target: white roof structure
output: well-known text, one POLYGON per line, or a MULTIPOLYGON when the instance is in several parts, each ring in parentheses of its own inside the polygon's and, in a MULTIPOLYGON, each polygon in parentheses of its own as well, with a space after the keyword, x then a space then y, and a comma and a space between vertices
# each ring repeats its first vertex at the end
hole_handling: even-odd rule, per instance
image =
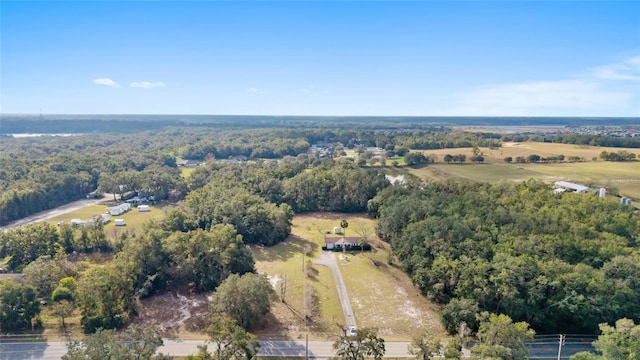
POLYGON ((564 181, 558 181, 554 183, 556 186, 570 190, 572 190, 576 192, 585 193, 589 190, 589 187, 578 184, 573 183, 564 181))

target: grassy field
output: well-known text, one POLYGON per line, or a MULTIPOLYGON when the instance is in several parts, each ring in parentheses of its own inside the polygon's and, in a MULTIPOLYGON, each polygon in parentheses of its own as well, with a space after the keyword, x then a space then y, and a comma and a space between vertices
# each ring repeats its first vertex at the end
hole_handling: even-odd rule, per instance
POLYGON ((447 154, 464 154, 468 157, 473 154, 471 148, 437 150, 433 151, 424 151, 425 154, 435 154, 440 162, 436 164, 416 169, 407 168, 409 172, 423 179, 454 177, 461 177, 484 182, 518 182, 532 178, 546 181, 569 180, 595 187, 605 187, 611 192, 618 191, 622 195, 640 199, 640 161, 628 162, 620 162, 592 161, 592 157, 597 157, 603 151, 614 151, 625 150, 640 155, 640 149, 630 149, 608 148, 562 144, 536 143, 506 143, 503 148, 492 150, 485 148, 481 148, 485 158, 485 164, 445 164, 441 163, 443 157, 447 154), (525 157, 532 154, 536 154, 543 157, 552 155, 579 156, 588 160, 584 162, 570 163, 566 162, 554 163, 528 163, 520 164, 503 162, 504 157, 510 156, 514 158, 518 156, 525 157))
POLYGON ((180 167, 180 174, 183 178, 187 179, 196 169, 195 167, 180 167))
POLYGON ((325 266, 315 265, 308 271, 308 258, 318 258, 324 241, 324 235, 340 223, 340 219, 347 219, 349 224, 345 236, 355 236, 359 233, 367 235, 375 250, 371 252, 348 254, 336 253, 358 325, 362 327, 374 327, 379 329, 379 334, 388 340, 406 340, 426 327, 438 334, 444 334, 437 312, 437 308, 420 295, 403 272, 387 264, 388 250, 387 245, 374 238, 375 221, 364 216, 329 213, 316 213, 296 216, 293 221, 292 234, 286 242, 270 247, 252 247, 258 271, 268 275, 276 290, 286 278, 286 303, 278 302, 273 308, 270 318, 266 319, 263 328, 257 332, 262 337, 301 338, 307 329, 313 339, 333 339, 338 331, 336 324, 344 322, 335 284, 329 270, 325 266), (304 320, 304 293, 307 286, 313 287, 316 310, 312 320, 304 320), (305 247, 310 250, 305 262, 308 272, 303 272, 303 251, 305 247))
MULTIPOLYGON (((546 157, 558 155, 571 156, 578 156, 590 161, 595 157, 597 159, 602 151, 613 152, 624 150, 636 154, 640 158, 640 149, 599 147, 582 145, 551 143, 529 142, 518 143, 508 142, 498 149, 480 148, 486 163, 504 163, 504 158, 509 156, 514 159, 519 156, 525 157, 532 154, 536 154, 542 157, 546 157)), ((458 148, 452 149, 425 150, 420 151, 426 155, 435 154, 439 162, 443 162, 443 157, 447 154, 466 154, 468 159, 473 153, 472 148, 458 148)))
MULTIPOLYGON (((111 221, 105 225, 105 232, 108 237, 117 237, 121 232, 126 231, 130 233, 136 233, 140 231, 145 221, 152 219, 159 219, 163 218, 170 205, 162 203, 161 204, 149 205, 151 211, 147 212, 140 212, 135 208, 121 215, 115 216, 111 216, 111 221), (115 226, 113 219, 125 219, 126 226, 115 226)), ((107 213, 108 205, 94 205, 69 213, 58 216, 47 221, 54 225, 62 221, 67 222, 73 219, 80 219, 85 220, 90 219, 94 216, 107 213)))

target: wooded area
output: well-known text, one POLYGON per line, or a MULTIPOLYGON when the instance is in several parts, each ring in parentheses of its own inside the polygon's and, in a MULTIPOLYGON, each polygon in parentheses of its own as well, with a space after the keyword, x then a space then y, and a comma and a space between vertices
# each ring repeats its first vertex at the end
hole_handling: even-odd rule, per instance
MULTIPOLYGON (((76 308, 80 311, 85 332, 124 327, 135 317, 137 300, 178 286, 196 292, 212 291, 225 284, 225 293, 238 294, 270 288, 261 277, 254 277, 254 260, 246 245, 271 246, 288 238, 294 213, 329 211, 350 213, 367 212, 378 219, 377 236, 390 243, 397 261, 426 296, 443 305, 441 316, 447 331, 455 334, 463 321, 472 330, 482 330, 477 317, 484 312, 507 315, 516 322, 526 322, 539 333, 595 333, 599 324, 623 318, 640 319, 640 220, 633 210, 613 200, 584 194, 554 194, 546 183, 531 181, 519 184, 488 184, 454 180, 424 182, 408 176, 403 185, 392 186, 384 176, 383 167, 363 166, 348 157, 332 158, 331 153, 375 147, 405 155, 406 165, 425 166, 434 160, 407 150, 467 147, 500 147, 501 137, 494 134, 468 133, 437 126, 415 130, 354 128, 261 129, 220 131, 206 127, 169 128, 133 134, 4 139, 0 145, 0 224, 83 197, 96 189, 117 199, 129 194, 140 194, 173 204, 163 220, 147 222, 140 234, 124 232, 108 237, 99 221, 82 226, 35 224, 0 232, 0 258, 8 271, 23 271, 29 285, 0 282, 1 304, 25 304, 0 311, 3 332, 38 326, 39 299, 51 300, 62 321, 76 308), (71 257, 87 253, 113 253, 113 260, 102 266, 72 262, 71 257), (183 177, 176 161, 180 159, 198 159, 202 164, 183 177), (312 145, 328 149, 326 157, 310 150, 312 145)), ((264 313, 266 304, 256 316, 220 305, 218 315, 250 329, 264 313)))
POLYGON ((402 266, 425 295, 444 305, 442 316, 445 325, 451 333, 456 333, 462 321, 476 329, 475 315, 482 310, 510 315, 515 321, 525 321, 538 331, 545 333, 592 333, 599 323, 608 322, 627 316, 637 319, 640 315, 640 256, 638 252, 640 221, 632 209, 622 206, 615 201, 586 194, 555 194, 542 182, 529 181, 518 185, 495 185, 452 180, 425 184, 417 188, 392 187, 377 195, 370 203, 370 208, 379 219, 377 233, 380 238, 389 241, 402 266))

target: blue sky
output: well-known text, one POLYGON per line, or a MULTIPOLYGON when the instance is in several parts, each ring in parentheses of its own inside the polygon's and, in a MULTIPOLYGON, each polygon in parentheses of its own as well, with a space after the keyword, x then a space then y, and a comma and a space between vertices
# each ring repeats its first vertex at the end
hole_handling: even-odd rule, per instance
POLYGON ((209 1, 175 2, 164 1, 106 2, 5 1, 0 1, 0 112, 5 113, 42 113, 323 115, 508 116, 640 116, 640 1, 529 1, 314 2, 217 2, 209 1))

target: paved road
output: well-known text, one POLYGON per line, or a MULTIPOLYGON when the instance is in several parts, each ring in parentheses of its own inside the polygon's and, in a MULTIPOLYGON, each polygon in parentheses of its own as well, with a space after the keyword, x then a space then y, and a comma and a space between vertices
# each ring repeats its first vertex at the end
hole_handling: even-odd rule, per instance
POLYGON ((330 251, 322 251, 320 258, 313 260, 313 263, 326 266, 331 270, 334 280, 336 284, 342 309, 345 319, 345 323, 347 327, 356 325, 355 317, 353 312, 347 290, 342 278, 341 273, 336 261, 334 252, 330 251))
MULTIPOLYGON (((0 346, 0 360, 59 360, 67 351, 65 342, 40 342, 6 343, 2 342, 0 346)), ((308 341, 308 352, 305 351, 305 341, 262 341, 258 356, 273 357, 287 356, 294 357, 304 357, 306 352, 310 358, 327 358, 333 356, 332 342, 308 341)), ((164 339, 164 345, 157 351, 174 356, 187 356, 198 352, 197 346, 205 344, 203 340, 172 340, 164 339)), ((386 347, 386 357, 411 357, 407 352, 408 342, 387 342, 386 347)))
MULTIPOLYGON (((0 360, 59 360, 67 351, 65 342, 24 342, 20 343, 10 342, 0 342, 0 360)), ((269 357, 304 357, 306 353, 311 358, 327 358, 333 356, 332 342, 314 341, 309 341, 307 353, 304 341, 262 341, 258 356, 269 357)), ((201 340, 174 340, 164 339, 164 345, 157 351, 174 356, 185 356, 199 352, 196 346, 206 344, 201 340)), ((549 359, 557 359, 558 343, 534 343, 528 345, 530 349, 530 357, 534 358, 549 359)), ((408 342, 385 342, 386 352, 384 357, 406 358, 413 357, 407 353, 408 342)), ((566 343, 562 352, 562 359, 567 359, 576 352, 593 350, 589 343, 566 343)))
POLYGON ((95 205, 105 200, 104 198, 102 199, 84 199, 65 204, 56 208, 37 213, 35 214, 13 222, 0 228, 0 230, 7 230, 13 227, 30 224, 32 223, 50 219, 55 217, 81 209, 85 207, 95 205))

